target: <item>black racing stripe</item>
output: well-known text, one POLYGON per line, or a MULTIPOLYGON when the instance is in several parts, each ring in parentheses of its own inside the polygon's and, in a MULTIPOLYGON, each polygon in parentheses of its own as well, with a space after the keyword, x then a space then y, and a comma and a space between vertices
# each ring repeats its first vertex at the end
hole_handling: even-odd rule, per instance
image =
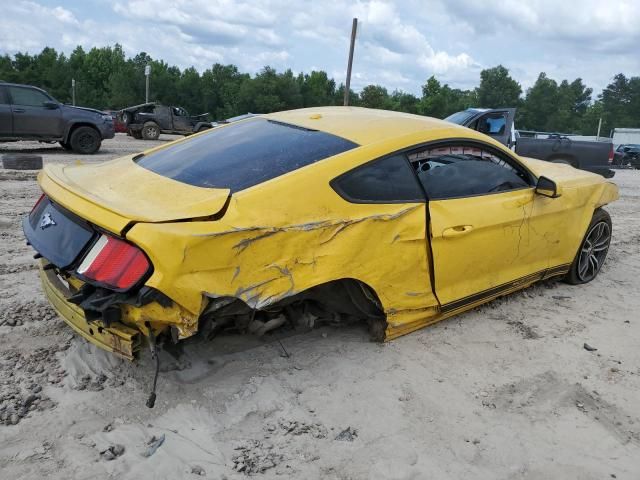
POLYGON ((548 269, 545 274, 545 278, 556 275, 563 274, 568 272, 571 266, 571 264, 564 264, 548 269))
POLYGON ((442 305, 440 311, 444 313, 459 309, 470 304, 472 304, 487 298, 496 296, 503 292, 507 291, 521 284, 533 282, 545 278, 551 270, 563 268, 556 273, 551 273, 554 275, 566 271, 567 267, 564 265, 550 269, 543 270, 491 288, 449 303, 442 305))
POLYGON ((441 312, 446 313, 458 309, 486 298, 493 297, 511 289, 519 284, 532 282, 553 276, 567 273, 569 271, 571 264, 565 264, 554 267, 528 275, 507 283, 488 289, 441 306, 441 312))

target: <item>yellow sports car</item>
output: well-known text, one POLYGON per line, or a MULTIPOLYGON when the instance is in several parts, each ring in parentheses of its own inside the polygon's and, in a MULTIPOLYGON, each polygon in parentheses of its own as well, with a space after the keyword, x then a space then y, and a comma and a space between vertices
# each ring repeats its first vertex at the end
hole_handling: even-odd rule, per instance
POLYGON ((75 331, 93 343, 132 360, 144 336, 154 349, 158 337, 176 342, 200 331, 210 336, 226 328, 260 334, 282 326, 356 320, 368 321, 374 339, 391 339, 554 275, 574 284, 588 282, 597 275, 605 259, 611 238, 611 217, 600 207, 618 198, 617 187, 600 176, 563 165, 522 158, 485 135, 440 120, 402 113, 345 107, 326 107, 290 111, 248 118, 121 159, 94 165, 48 165, 38 178, 44 194, 23 223, 25 235, 38 254, 45 293, 58 313, 75 331))

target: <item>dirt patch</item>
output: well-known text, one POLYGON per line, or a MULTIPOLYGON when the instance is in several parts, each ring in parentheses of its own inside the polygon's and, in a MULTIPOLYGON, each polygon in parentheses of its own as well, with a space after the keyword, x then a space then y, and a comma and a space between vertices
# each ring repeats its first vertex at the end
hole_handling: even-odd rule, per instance
MULTIPOLYGON (((620 171, 613 180, 620 186, 621 200, 608 207, 614 223, 612 249, 597 280, 578 287, 548 281, 383 345, 372 344, 363 329, 328 327, 281 339, 288 357, 277 343, 231 336, 185 343, 177 356, 164 354, 155 409, 145 408, 154 369, 145 349, 139 362, 133 365, 92 347, 54 315, 42 297, 32 251, 24 242, 19 222, 40 195, 34 172, 0 171, 0 339, 0 469, 2 478, 235 478, 376 479, 437 478, 441 479, 550 478, 577 479, 640 478, 640 367, 640 285, 640 218, 638 214, 639 171, 620 171), (166 438, 152 456, 144 456, 151 438, 166 438), (598 349, 590 352, 582 347, 586 343, 598 349)), ((100 155, 80 158, 82 162, 98 162, 158 144, 120 136, 104 142, 100 155)), ((78 158, 57 147, 24 142, 9 149, 39 149, 46 162, 74 163, 78 158)))
POLYGON ((30 417, 34 413, 50 409, 55 406, 55 402, 48 397, 43 390, 49 386, 60 386, 65 376, 66 372, 62 369, 56 357, 57 353, 66 349, 68 345, 57 347, 40 348, 31 353, 25 353, 18 350, 9 350, 0 353, 0 421, 5 425, 15 425, 25 418, 30 417))

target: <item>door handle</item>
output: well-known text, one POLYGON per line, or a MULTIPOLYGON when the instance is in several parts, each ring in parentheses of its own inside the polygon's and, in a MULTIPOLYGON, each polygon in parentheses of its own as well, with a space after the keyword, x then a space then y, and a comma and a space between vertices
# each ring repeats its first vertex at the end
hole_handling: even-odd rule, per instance
POLYGON ((473 226, 469 225, 461 225, 458 226, 447 228, 443 231, 442 236, 445 238, 449 238, 458 236, 466 234, 473 230, 473 226))
POLYGON ((25 111, 25 109, 19 108, 14 108, 13 111, 13 113, 24 113, 25 111))

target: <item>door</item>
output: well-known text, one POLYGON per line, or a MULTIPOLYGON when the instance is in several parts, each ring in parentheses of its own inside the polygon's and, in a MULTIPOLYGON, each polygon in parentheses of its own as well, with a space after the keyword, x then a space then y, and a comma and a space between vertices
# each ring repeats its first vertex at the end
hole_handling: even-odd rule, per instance
POLYGON ((483 113, 478 117, 473 120, 472 124, 468 126, 493 138, 509 148, 512 146, 512 133, 516 108, 508 108, 506 109, 494 109, 483 113))
POLYGON ((192 121, 187 112, 183 108, 179 107, 171 107, 173 118, 173 128, 178 131, 187 132, 192 132, 193 128, 192 121))
POLYGON ((17 86, 9 86, 8 90, 11 98, 13 118, 13 130, 15 136, 35 136, 51 138, 62 138, 63 132, 62 112, 57 103, 50 97, 40 90, 33 88, 17 86), (44 105, 49 102, 53 102, 57 105, 55 109, 44 105))
POLYGON ((0 86, 0 136, 8 137, 12 136, 13 126, 11 106, 8 99, 8 95, 6 91, 6 87, 0 86))
POLYGON ((472 141, 432 145, 411 153, 409 157, 426 192, 429 201, 430 235, 436 294, 444 312, 456 309, 515 287, 518 283, 541 278, 550 264, 546 237, 552 225, 544 209, 534 208, 540 198, 534 191, 535 178, 511 156, 486 144, 472 141))

